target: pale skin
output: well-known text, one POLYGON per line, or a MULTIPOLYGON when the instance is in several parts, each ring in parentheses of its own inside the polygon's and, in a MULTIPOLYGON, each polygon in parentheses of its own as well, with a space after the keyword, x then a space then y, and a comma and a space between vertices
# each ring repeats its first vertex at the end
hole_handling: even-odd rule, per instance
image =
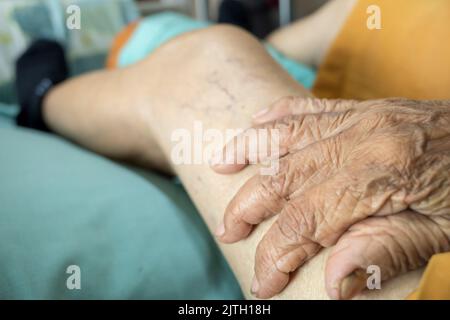
POLYGON ((340 30, 348 15, 358 0, 333 0, 328 2, 311 15, 297 21, 283 28, 278 29, 268 36, 267 41, 284 54, 296 60, 305 64, 318 67, 322 63, 329 48, 340 30))
MULTIPOLYGON (((236 28, 225 26, 217 26, 180 36, 166 44, 140 63, 121 70, 97 72, 68 81, 52 90, 45 100, 44 116, 47 123, 54 131, 86 147, 111 158, 130 161, 146 167, 177 173, 211 231, 215 230, 222 220, 224 213, 231 200, 246 181, 258 173, 258 166, 251 166, 232 175, 221 175, 210 169, 208 164, 174 166, 169 159, 173 143, 169 140, 174 129, 185 128, 192 131, 194 121, 201 121, 205 129, 248 128, 252 123, 252 115, 283 97, 310 97, 310 93, 293 80, 270 58, 256 39, 236 28)), ((318 252, 295 273, 291 275, 292 280, 285 289, 285 283, 262 297, 274 296, 283 299, 320 299, 329 297, 344 298, 328 287, 328 295, 325 283, 325 269, 329 248, 318 252)), ((250 289, 255 268, 255 253, 259 242, 276 219, 272 217, 263 222, 246 238, 233 244, 219 244, 241 285, 244 293, 251 299, 250 289)), ((358 298, 371 298, 402 299, 417 286, 422 269, 415 269, 383 283, 382 290, 361 293, 358 298)), ((315 104, 308 104, 304 110, 311 111, 315 104)))

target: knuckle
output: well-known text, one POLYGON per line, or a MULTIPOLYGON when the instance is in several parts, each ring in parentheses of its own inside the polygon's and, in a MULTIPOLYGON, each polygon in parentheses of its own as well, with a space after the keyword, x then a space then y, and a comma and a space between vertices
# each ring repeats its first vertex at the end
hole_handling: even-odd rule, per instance
POLYGON ((323 112, 327 110, 327 106, 329 106, 331 100, 326 99, 314 98, 307 98, 309 102, 309 103, 316 111, 323 112))
POLYGON ((375 135, 368 141, 367 150, 370 150, 369 164, 373 164, 375 162, 389 172, 394 173, 397 178, 409 178, 414 172, 416 168, 416 163, 425 152, 426 140, 424 132, 418 128, 401 128, 399 127, 392 130, 386 130, 375 135))
POLYGON ((300 111, 299 98, 294 96, 285 96, 278 99, 274 102, 271 104, 269 108, 273 111, 285 113, 290 114, 294 114, 300 111))
POLYGON ((276 225, 280 234, 289 241, 294 243, 298 242, 301 237, 305 237, 308 238, 313 233, 314 217, 311 215, 306 216, 303 210, 296 205, 292 201, 288 201, 284 206, 282 214, 276 222, 276 225))
POLYGON ((366 113, 361 114, 361 118, 359 123, 359 127, 370 132, 377 128, 384 127, 389 125, 389 119, 390 111, 386 110, 387 109, 371 108, 373 109, 369 109, 366 113))
POLYGON ((240 205, 236 203, 232 203, 234 204, 231 206, 227 212, 228 214, 228 220, 232 225, 236 225, 242 222, 243 212, 243 211, 240 205))
POLYGON ((258 245, 256 250, 255 263, 255 269, 256 273, 263 273, 272 268, 276 263, 279 257, 278 252, 271 241, 265 237, 258 245))
POLYGON ((345 106, 349 104, 349 102, 348 100, 340 99, 334 99, 336 100, 329 101, 329 110, 327 111, 333 112, 342 110, 344 107, 345 106))
POLYGON ((332 164, 333 167, 339 167, 343 164, 345 157, 342 147, 347 139, 344 134, 337 134, 334 138, 330 139, 326 139, 321 141, 316 145, 317 151, 314 156, 319 157, 316 160, 317 163, 325 163, 332 164))
POLYGON ((357 101, 356 100, 338 99, 325 99, 309 98, 316 111, 321 112, 341 112, 352 108, 356 105, 357 101))
POLYGON ((285 96, 281 98, 274 103, 274 107, 291 107, 295 102, 297 100, 296 97, 292 96, 285 96))
POLYGON ((266 144, 270 149, 272 154, 282 155, 290 151, 292 145, 295 140, 293 135, 296 125, 294 116, 290 115, 276 120, 271 123, 265 124, 262 128, 268 131, 268 140, 266 144))
POLYGON ((286 176, 284 173, 280 173, 275 176, 260 176, 260 194, 265 198, 272 198, 274 197, 279 198, 283 198, 286 194, 286 176))

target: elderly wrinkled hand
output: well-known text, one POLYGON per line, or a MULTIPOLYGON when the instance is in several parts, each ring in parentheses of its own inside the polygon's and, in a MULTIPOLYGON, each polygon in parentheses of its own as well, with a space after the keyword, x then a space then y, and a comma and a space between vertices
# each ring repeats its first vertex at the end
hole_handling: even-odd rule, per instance
MULTIPOLYGON (((382 281, 424 265, 433 254, 450 250, 450 101, 416 101, 401 99, 391 99, 364 101, 304 99, 290 97, 282 99, 256 117, 254 128, 266 129, 270 136, 276 129, 280 139, 279 169, 276 175, 256 175, 246 182, 230 202, 224 216, 224 222, 216 233, 220 240, 227 243, 236 242, 248 236, 254 226, 274 215, 278 216, 257 247, 252 291, 258 298, 269 298, 282 291, 289 282, 289 275, 324 247, 334 246, 328 259, 326 269, 326 289, 331 298, 351 298, 365 287, 366 268, 370 265, 379 265, 382 281)), ((221 173, 235 173, 245 166, 234 162, 213 164, 214 171, 221 173)), ((249 158, 249 154, 239 155, 240 149, 247 153, 249 148, 234 148, 236 159, 240 156, 249 158)), ((237 136, 228 146, 245 142, 237 136)))

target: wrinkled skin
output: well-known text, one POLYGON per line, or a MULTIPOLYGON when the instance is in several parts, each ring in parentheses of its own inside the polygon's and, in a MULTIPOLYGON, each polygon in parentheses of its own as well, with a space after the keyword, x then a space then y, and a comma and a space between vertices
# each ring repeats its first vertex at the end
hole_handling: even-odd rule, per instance
MULTIPOLYGON (((366 268, 370 265, 379 265, 383 280, 424 265, 433 254, 450 250, 450 101, 415 101, 400 99, 389 99, 360 102, 356 101, 307 99, 289 97, 282 99, 254 119, 255 128, 278 129, 280 134, 280 167, 278 174, 270 176, 256 175, 244 184, 229 204, 224 215, 224 224, 218 228, 217 236, 223 242, 232 243, 247 237, 255 225, 274 215, 278 215, 274 223, 258 245, 255 261, 255 277, 251 291, 259 298, 269 298, 282 291, 289 281, 290 274, 315 255, 321 248, 335 245, 328 259, 325 273, 327 291, 331 298, 340 299, 351 298, 366 286, 366 268)), ((216 172, 227 174, 241 170, 245 165, 218 162, 212 166, 216 172)), ((237 137, 227 145, 242 143, 237 137)))

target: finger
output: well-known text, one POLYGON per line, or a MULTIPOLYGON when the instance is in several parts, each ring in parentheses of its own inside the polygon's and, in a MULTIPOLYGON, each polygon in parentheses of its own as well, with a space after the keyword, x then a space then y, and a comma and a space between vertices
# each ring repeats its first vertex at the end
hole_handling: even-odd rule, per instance
POLYGON ((412 211, 407 211, 387 217, 372 217, 353 225, 339 240, 329 256, 326 266, 326 288, 330 297, 334 299, 350 299, 368 287, 368 284, 374 286, 378 276, 380 281, 384 281, 397 275, 423 266, 433 254, 450 250, 449 237, 450 233, 449 222, 416 213, 412 211), (373 279, 368 279, 371 273, 380 271, 373 279))
POLYGON ((229 141, 223 148, 213 155, 210 163, 212 169, 218 173, 227 174, 237 172, 241 170, 249 164, 260 163, 273 157, 277 159, 288 152, 280 146, 280 140, 285 140, 288 138, 280 136, 289 134, 287 128, 278 129, 276 123, 272 123, 261 126, 252 127, 239 134, 229 141))
POLYGON ((338 169, 339 162, 332 158, 332 153, 330 151, 333 147, 334 141, 330 138, 321 143, 317 143, 308 148, 308 152, 296 152, 280 160, 279 167, 279 173, 273 176, 267 175, 257 175, 250 179, 243 185, 230 202, 225 211, 224 218, 224 224, 219 227, 216 234, 221 241, 228 243, 236 242, 248 236, 254 225, 258 224, 264 220, 280 212, 286 204, 288 198, 326 180, 334 171, 338 169))
MULTIPOLYGON (((339 169, 341 164, 339 160, 345 152, 340 146, 340 142, 353 135, 353 131, 339 133, 340 138, 333 137, 323 140, 280 160, 279 173, 273 176, 256 176, 252 178, 239 190, 225 210, 224 223, 219 226, 215 235, 223 242, 230 243, 238 241, 248 236, 254 225, 280 212, 285 204, 287 198, 293 198, 314 186, 320 184, 331 176, 339 169)), ((339 186, 346 185, 339 182, 339 186)), ((331 194, 337 193, 334 189, 331 194)), ((336 188, 333 184, 330 188, 336 188)))
POLYGON ((215 160, 212 164, 212 169, 219 173, 226 174, 238 172, 244 168, 247 164, 261 163, 271 159, 277 159, 285 155, 290 152, 299 150, 313 143, 331 136, 338 133, 341 125, 353 118, 357 118, 358 113, 351 111, 340 113, 328 113, 306 114, 286 117, 272 122, 252 127, 237 136, 233 139, 215 156, 215 160))
MULTIPOLYGON (((319 243, 311 239, 308 234, 303 232, 297 223, 293 218, 292 212, 296 210, 291 204, 287 204, 277 219, 265 235, 257 247, 255 261, 255 274, 252 287, 252 293, 257 297, 263 299, 270 298, 282 291, 288 283, 290 278, 290 273, 296 270, 305 262, 316 254, 322 247, 319 243)), ((307 219, 313 221, 312 214, 307 219)))
POLYGON ((289 96, 291 97, 285 97, 278 100, 269 107, 260 111, 253 115, 253 122, 256 124, 261 124, 280 119, 287 116, 311 113, 338 112, 343 112, 353 108, 360 102, 356 100, 330 99, 304 98, 289 96))
MULTIPOLYGON (((328 247, 334 244, 341 235, 352 225, 380 211, 387 214, 403 211, 406 207, 403 195, 396 190, 394 186, 384 185, 380 177, 384 176, 375 172, 372 181, 365 174, 366 167, 361 167, 365 170, 352 172, 342 168, 338 173, 331 174, 331 178, 308 189, 304 189, 296 196, 291 196, 291 200, 285 205, 276 222, 262 239, 257 251, 255 262, 255 276, 260 288, 257 296, 263 298, 271 297, 284 288, 289 278, 289 273, 297 269, 307 260, 314 256, 321 247, 328 247)), ((308 147, 301 152, 309 152, 308 147)))
POLYGON ((264 220, 280 212, 286 200, 287 191, 282 186, 284 183, 282 176, 268 176, 256 175, 247 181, 241 188, 228 205, 225 211, 223 225, 219 226, 218 230, 216 234, 220 241, 227 243, 232 243, 240 240, 248 236, 254 225, 261 223, 264 220))

